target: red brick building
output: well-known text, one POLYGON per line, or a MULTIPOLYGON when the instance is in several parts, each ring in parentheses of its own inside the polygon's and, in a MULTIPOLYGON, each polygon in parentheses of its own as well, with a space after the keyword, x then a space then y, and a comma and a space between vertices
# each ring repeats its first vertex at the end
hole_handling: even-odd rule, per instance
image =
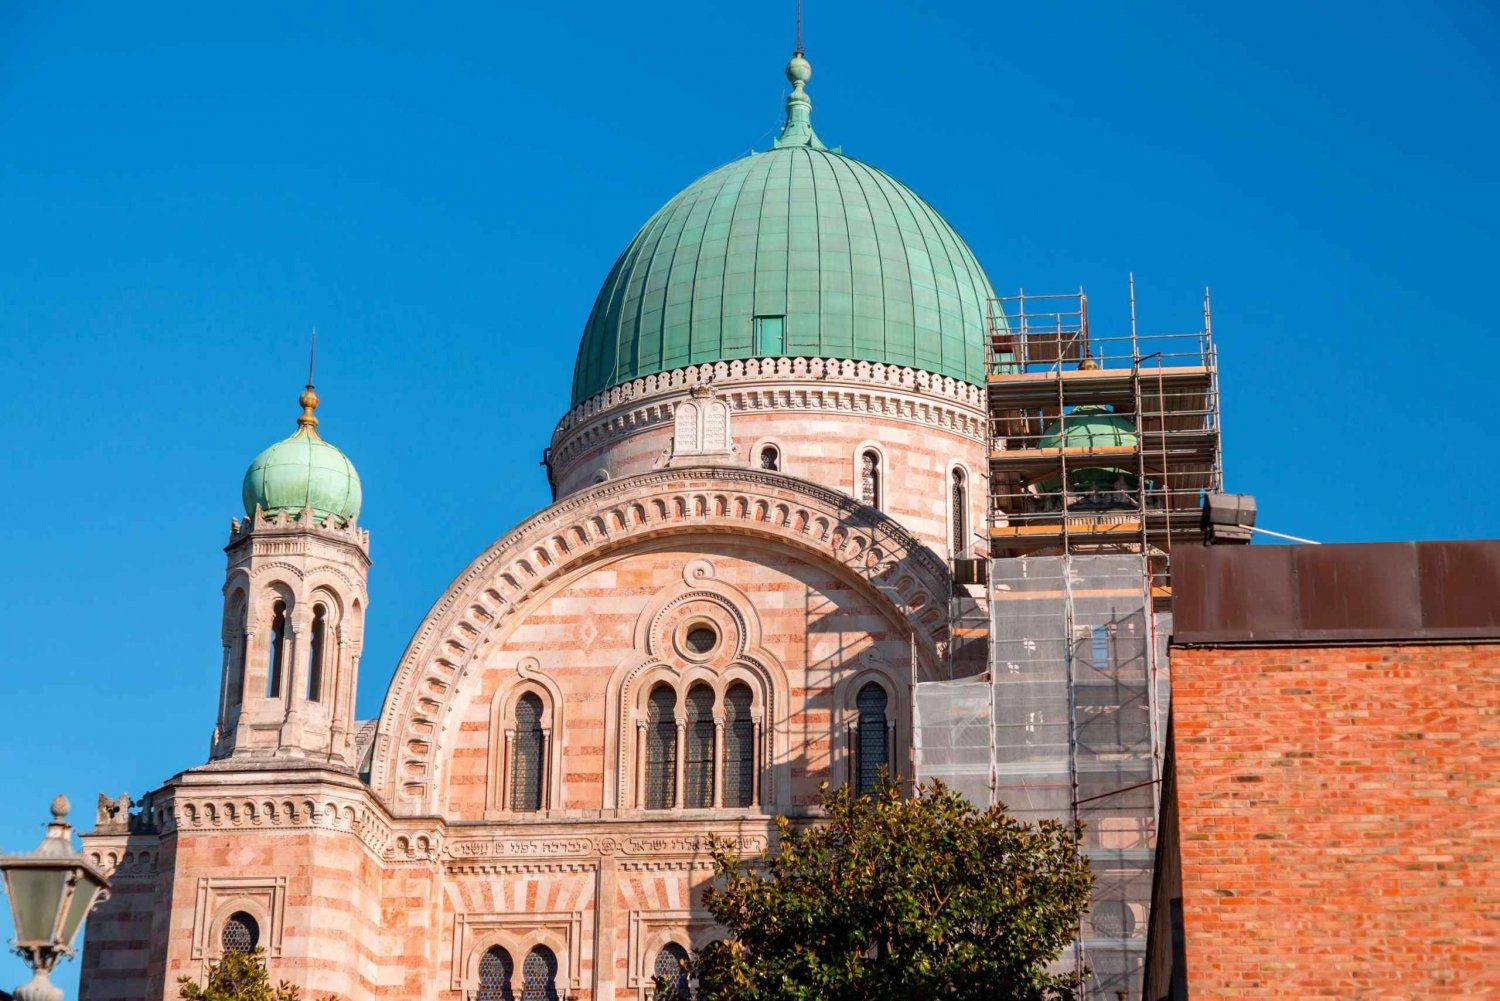
POLYGON ((1177 617, 1171 652, 1173 703, 1144 992, 1145 999, 1257 997, 1419 998, 1500 996, 1500 540, 1312 547, 1210 547, 1176 554, 1177 617))

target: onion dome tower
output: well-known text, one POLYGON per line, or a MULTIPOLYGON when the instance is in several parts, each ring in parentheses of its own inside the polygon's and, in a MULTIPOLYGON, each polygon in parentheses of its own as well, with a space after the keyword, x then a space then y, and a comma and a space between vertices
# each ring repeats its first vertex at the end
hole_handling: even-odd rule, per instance
POLYGON ((310 380, 298 400, 302 410, 294 434, 262 451, 251 463, 241 485, 246 518, 231 523, 223 623, 223 658, 218 718, 211 745, 211 758, 255 764, 269 757, 299 759, 351 770, 356 764, 353 736, 355 696, 369 565, 369 534, 355 524, 362 503, 361 483, 351 461, 318 434, 318 396, 310 380))

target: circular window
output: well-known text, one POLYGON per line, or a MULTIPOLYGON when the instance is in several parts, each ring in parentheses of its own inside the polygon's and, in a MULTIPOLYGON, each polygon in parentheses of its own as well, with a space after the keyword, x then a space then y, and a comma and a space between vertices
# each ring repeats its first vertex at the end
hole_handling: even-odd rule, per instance
POLYGON ((259 931, 258 924, 252 916, 244 912, 234 912, 225 922, 221 937, 222 951, 226 953, 234 952, 247 953, 253 952, 258 943, 259 931))
POLYGON ((689 629, 684 637, 685 646, 690 653, 701 656, 706 655, 711 652, 718 644, 718 633, 710 625, 700 624, 689 629))

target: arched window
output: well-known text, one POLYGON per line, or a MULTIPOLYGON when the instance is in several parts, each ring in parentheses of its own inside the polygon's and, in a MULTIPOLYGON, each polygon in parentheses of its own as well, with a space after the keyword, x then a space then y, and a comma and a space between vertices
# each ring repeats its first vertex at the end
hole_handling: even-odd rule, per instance
POLYGON ((534 693, 527 692, 517 701, 515 712, 515 727, 512 747, 510 809, 517 812, 534 812, 542 809, 545 758, 545 735, 542 727, 543 705, 541 699, 534 693))
POLYGON ((881 506, 881 474, 879 453, 872 449, 865 449, 860 455, 858 467, 857 496, 862 503, 874 507, 881 506))
POLYGON ((748 807, 753 805, 755 757, 755 727, 751 715, 753 697, 749 686, 739 683, 729 687, 725 701, 724 775, 723 806, 728 807, 748 807))
POLYGON ((856 701, 858 717, 856 738, 855 785, 857 794, 863 795, 874 790, 878 784, 881 768, 889 766, 889 747, 886 712, 888 699, 887 694, 880 685, 870 681, 860 689, 856 701))
POLYGON ((687 718, 684 805, 689 808, 704 808, 713 806, 715 725, 713 720, 714 693, 707 685, 699 684, 692 688, 687 697, 687 718))
POLYGON ((244 953, 253 952, 258 945, 259 935, 259 927, 255 919, 247 913, 242 911, 232 913, 225 922, 221 934, 221 942, 222 952, 226 954, 233 952, 244 953))
POLYGON ((247 610, 242 607, 236 616, 238 635, 235 648, 234 661, 235 674, 232 689, 233 703, 237 705, 243 702, 247 675, 250 628, 246 620, 247 610))
POLYGON ((775 471, 780 471, 780 456, 779 449, 773 445, 764 445, 761 450, 759 456, 759 466, 762 470, 775 471))
POLYGON ((645 797, 647 809, 670 809, 676 804, 676 693, 669 685, 661 684, 653 690, 649 699, 646 739, 646 782, 645 797))
POLYGON ((324 660, 326 649, 327 611, 325 605, 319 604, 314 607, 314 614, 311 626, 311 631, 307 691, 307 699, 311 702, 319 702, 321 698, 321 691, 323 676, 324 660))
POLYGON ((951 511, 950 518, 952 537, 952 551, 954 558, 964 558, 968 552, 967 495, 965 473, 961 468, 954 468, 952 472, 951 497, 950 502, 951 511))
POLYGON ((476 1001, 513 1001, 513 993, 511 985, 514 970, 513 961, 509 953, 501 946, 494 946, 487 950, 480 959, 478 974, 479 988, 476 1001))
POLYGON ((558 1001, 555 982, 558 964, 555 954, 547 946, 538 945, 529 952, 524 961, 522 971, 523 983, 521 1001, 558 1001))
POLYGON ((653 967, 654 991, 651 997, 657 1001, 668 999, 682 999, 689 1001, 692 997, 686 965, 688 958, 686 950, 680 945, 674 942, 669 942, 658 952, 653 967))
POLYGON ((269 640, 267 698, 281 698, 282 684, 282 675, 285 664, 286 626, 286 605, 282 600, 274 603, 269 640))

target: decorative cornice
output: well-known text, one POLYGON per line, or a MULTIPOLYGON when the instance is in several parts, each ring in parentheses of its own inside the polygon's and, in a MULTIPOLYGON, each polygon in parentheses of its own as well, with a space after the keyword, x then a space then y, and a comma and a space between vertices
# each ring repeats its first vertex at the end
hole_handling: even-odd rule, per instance
POLYGON ((600 393, 572 409, 558 424, 551 439, 553 465, 566 464, 578 455, 617 439, 670 423, 677 401, 695 392, 712 391, 738 413, 758 411, 819 412, 880 417, 944 430, 981 442, 986 436, 983 390, 965 382, 915 369, 870 362, 811 358, 780 358, 722 362, 688 367, 648 376, 600 393))
POLYGON ((898 523, 836 491, 778 473, 732 467, 688 467, 663 470, 595 485, 547 508, 492 545, 456 579, 426 617, 395 672, 382 709, 371 776, 372 787, 402 814, 434 811, 439 737, 465 672, 483 644, 500 626, 507 626, 554 582, 589 565, 603 552, 663 536, 695 531, 784 542, 838 567, 861 583, 894 620, 907 622, 914 631, 920 655, 936 661, 946 640, 944 609, 951 582, 946 564, 898 523))
POLYGON ((297 538, 317 538, 352 547, 368 562, 369 532, 352 521, 343 523, 331 516, 321 522, 317 521, 310 507, 304 508, 300 515, 293 515, 283 509, 274 516, 268 516, 258 505, 252 515, 231 519, 230 536, 225 550, 233 549, 249 540, 255 540, 257 555, 263 551, 259 543, 263 541, 297 538))

